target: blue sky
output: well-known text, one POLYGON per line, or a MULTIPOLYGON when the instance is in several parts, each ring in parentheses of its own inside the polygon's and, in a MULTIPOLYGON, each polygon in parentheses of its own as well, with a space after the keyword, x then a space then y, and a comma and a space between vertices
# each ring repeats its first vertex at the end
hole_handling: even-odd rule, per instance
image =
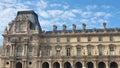
POLYGON ((0 28, 1 26, 0 33, 0 45, 2 45, 2 39, 3 39, 2 35, 5 28, 6 27, 8 27, 8 23, 12 21, 15 17, 17 13, 17 11, 29 10, 33 10, 37 13, 39 17, 39 21, 42 27, 42 29, 48 31, 48 30, 52 30, 52 27, 54 24, 57 25, 59 30, 62 29, 62 25, 65 24, 67 25, 67 29, 72 29, 72 24, 76 24, 77 25, 77 29, 81 29, 81 25, 82 23, 86 23, 87 27, 87 29, 98 28, 102 28, 102 23, 105 22, 107 23, 107 28, 120 28, 120 23, 119 25, 120 17, 120 0, 0 0, 0 28))

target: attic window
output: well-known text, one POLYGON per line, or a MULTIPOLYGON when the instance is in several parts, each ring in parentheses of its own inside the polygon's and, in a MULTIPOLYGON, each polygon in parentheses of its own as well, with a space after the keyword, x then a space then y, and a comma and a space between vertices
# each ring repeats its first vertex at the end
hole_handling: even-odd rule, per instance
POLYGON ((20 32, 24 30, 24 24, 22 23, 18 25, 18 31, 20 32))
POLYGON ((34 29, 34 24, 32 23, 30 23, 30 29, 34 30, 35 28, 34 29))

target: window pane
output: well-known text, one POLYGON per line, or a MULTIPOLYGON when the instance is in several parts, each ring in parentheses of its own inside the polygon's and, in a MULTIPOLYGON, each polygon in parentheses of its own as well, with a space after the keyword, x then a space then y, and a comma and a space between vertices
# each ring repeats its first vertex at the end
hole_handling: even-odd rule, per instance
POLYGON ((60 48, 56 48, 56 55, 59 56, 60 54, 60 48))
POLYGON ((99 55, 102 55, 102 47, 99 47, 99 55))
POLYGON ((77 55, 80 56, 81 54, 81 48, 77 48, 77 55))
POLYGON ((110 47, 110 55, 114 55, 114 47, 110 47))
POLYGON ((50 50, 49 47, 46 51, 46 56, 50 56, 50 50))
POLYGON ((31 45, 29 48, 28 55, 31 56, 32 56, 33 47, 31 45))
POLYGON ((67 54, 65 55, 70 56, 70 48, 67 48, 66 51, 67 54))
POLYGON ((92 48, 90 46, 88 49, 88 55, 92 55, 92 48))
POLYGON ((91 37, 89 35, 88 38, 88 42, 91 41, 91 37))
POLYGON ((22 56, 22 53, 23 49, 20 45, 17 49, 17 56, 22 56))
POLYGON ((70 38, 68 36, 67 38, 67 42, 70 42, 70 38))

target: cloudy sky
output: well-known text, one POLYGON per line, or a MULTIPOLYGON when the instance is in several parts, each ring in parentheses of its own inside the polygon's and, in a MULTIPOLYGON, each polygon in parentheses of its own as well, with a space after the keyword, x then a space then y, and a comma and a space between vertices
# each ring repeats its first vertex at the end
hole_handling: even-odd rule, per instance
POLYGON ((8 24, 8 23, 12 21, 15 17, 17 13, 17 11, 29 10, 33 10, 37 13, 39 17, 39 21, 42 27, 42 30, 47 30, 45 31, 52 30, 53 23, 57 25, 59 30, 62 29, 62 24, 66 24, 67 25, 67 29, 72 29, 72 24, 76 24, 77 25, 77 29, 81 29, 81 25, 82 23, 86 23, 88 29, 97 28, 102 28, 102 23, 105 22, 107 23, 107 27, 110 28, 116 28, 116 27, 120 28, 120 23, 119 25, 120 17, 120 0, 0 0, 0 45, 2 45, 2 34, 6 26, 7 28, 8 24))

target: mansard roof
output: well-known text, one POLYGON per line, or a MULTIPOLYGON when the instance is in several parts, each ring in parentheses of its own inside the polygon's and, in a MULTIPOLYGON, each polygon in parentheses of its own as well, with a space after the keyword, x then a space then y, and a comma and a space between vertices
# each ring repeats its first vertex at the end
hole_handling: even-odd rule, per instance
POLYGON ((30 11, 18 11, 17 15, 22 14, 32 14, 36 16, 39 16, 32 10, 28 10, 30 11))

